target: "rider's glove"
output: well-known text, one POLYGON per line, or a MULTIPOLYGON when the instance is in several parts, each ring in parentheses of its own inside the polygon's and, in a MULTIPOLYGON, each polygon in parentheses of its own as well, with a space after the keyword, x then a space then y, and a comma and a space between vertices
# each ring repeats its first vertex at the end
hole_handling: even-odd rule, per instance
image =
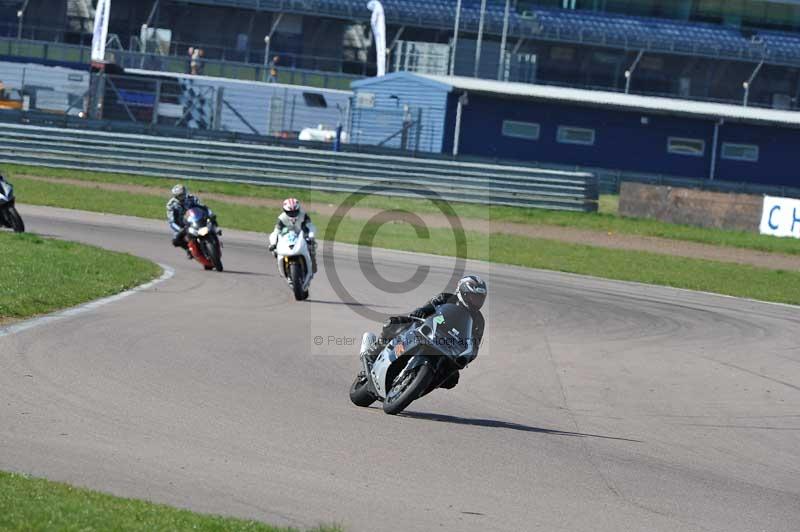
POLYGON ((423 309, 416 309, 416 310, 410 313, 409 316, 413 318, 423 318, 425 317, 425 313, 423 309))
POLYGON ((271 244, 268 246, 268 250, 271 252, 274 252, 276 248, 276 246, 275 244, 271 244))

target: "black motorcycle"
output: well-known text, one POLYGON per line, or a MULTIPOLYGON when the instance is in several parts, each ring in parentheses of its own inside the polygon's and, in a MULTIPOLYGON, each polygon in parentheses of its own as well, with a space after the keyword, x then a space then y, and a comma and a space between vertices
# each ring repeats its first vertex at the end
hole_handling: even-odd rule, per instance
POLYGON ((362 340, 361 355, 362 370, 350 387, 350 399, 355 405, 365 407, 379 400, 383 402, 383 411, 391 415, 400 413, 415 400, 440 387, 448 387, 447 382, 454 382, 458 372, 466 367, 478 354, 472 335, 473 319, 467 310, 455 304, 446 304, 437 308, 435 314, 426 319, 410 318, 411 323, 398 325, 398 334, 389 342, 372 363, 365 354, 368 347, 377 339, 373 333, 365 333, 362 340))
POLYGON ((15 199, 13 186, 3 179, 0 179, 0 225, 13 229, 16 232, 25 232, 25 227, 23 221, 15 207, 15 199))

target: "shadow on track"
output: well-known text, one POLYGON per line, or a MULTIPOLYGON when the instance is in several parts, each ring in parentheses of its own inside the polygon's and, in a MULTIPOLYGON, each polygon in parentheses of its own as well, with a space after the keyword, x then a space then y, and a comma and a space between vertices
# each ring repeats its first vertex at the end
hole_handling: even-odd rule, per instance
POLYGON ((238 271, 230 270, 225 270, 225 274, 239 275, 246 276, 255 276, 270 277, 270 275, 265 273, 255 272, 238 271))
POLYGON ((333 301, 309 299, 305 302, 310 303, 333 305, 350 306, 361 307, 382 308, 386 308, 386 306, 373 304, 369 304, 354 302, 333 301))
POLYGON ((493 428, 506 429, 525 432, 564 436, 597 438, 638 443, 642 443, 641 440, 593 434, 574 432, 543 428, 514 423, 495 420, 475 418, 466 418, 441 414, 435 414, 420 412, 412 412, 406 411, 399 415, 402 417, 447 423, 493 428))

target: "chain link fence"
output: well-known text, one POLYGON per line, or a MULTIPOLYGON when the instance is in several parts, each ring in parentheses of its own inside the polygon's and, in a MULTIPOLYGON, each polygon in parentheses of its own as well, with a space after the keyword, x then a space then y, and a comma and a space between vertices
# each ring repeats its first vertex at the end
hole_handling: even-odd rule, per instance
POLYGON ((428 123, 423 109, 406 106, 391 110, 354 107, 352 92, 288 85, 246 82, 217 78, 162 73, 135 69, 119 75, 102 72, 92 73, 75 69, 0 61, 0 109, 42 113, 110 122, 109 127, 130 130, 161 128, 195 130, 252 136, 278 138, 289 141, 336 144, 337 133, 340 144, 361 145, 413 153, 420 152, 439 153, 438 137, 428 123), (380 134, 375 134, 375 125, 380 126, 380 134))

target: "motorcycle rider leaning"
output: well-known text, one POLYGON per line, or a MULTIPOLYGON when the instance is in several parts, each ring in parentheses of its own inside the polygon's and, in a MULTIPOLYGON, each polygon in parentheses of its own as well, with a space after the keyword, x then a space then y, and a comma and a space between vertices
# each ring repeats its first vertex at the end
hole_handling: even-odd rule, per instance
MULTIPOLYGON (((398 334, 403 331, 413 318, 427 318, 434 314, 439 306, 446 304, 455 304, 468 310, 473 320, 472 337, 476 358, 483 337, 485 320, 480 310, 484 303, 487 293, 486 283, 479 277, 475 275, 470 275, 462 278, 458 283, 455 293, 439 293, 426 304, 418 308, 407 316, 400 316, 390 317, 384 324, 380 336, 367 350, 365 354, 372 364, 384 347, 398 334)), ((441 384, 440 388, 451 389, 456 386, 459 380, 459 372, 456 372, 441 384)))
POLYGON ((186 251, 188 258, 192 258, 191 253, 188 248, 188 243, 186 239, 186 228, 184 220, 185 213, 190 209, 197 207, 207 209, 209 217, 216 226, 216 215, 195 196, 188 193, 187 189, 184 185, 178 184, 171 189, 172 196, 166 206, 166 215, 169 226, 173 233, 172 244, 176 247, 181 247, 186 251))
POLYGON ((316 242, 315 238, 316 228, 308 214, 302 207, 299 201, 295 198, 287 198, 282 205, 282 211, 278 218, 275 226, 272 232, 269 236, 269 251, 274 252, 277 246, 278 235, 285 228, 302 232, 307 243, 312 265, 312 273, 317 273, 316 248, 316 242))

